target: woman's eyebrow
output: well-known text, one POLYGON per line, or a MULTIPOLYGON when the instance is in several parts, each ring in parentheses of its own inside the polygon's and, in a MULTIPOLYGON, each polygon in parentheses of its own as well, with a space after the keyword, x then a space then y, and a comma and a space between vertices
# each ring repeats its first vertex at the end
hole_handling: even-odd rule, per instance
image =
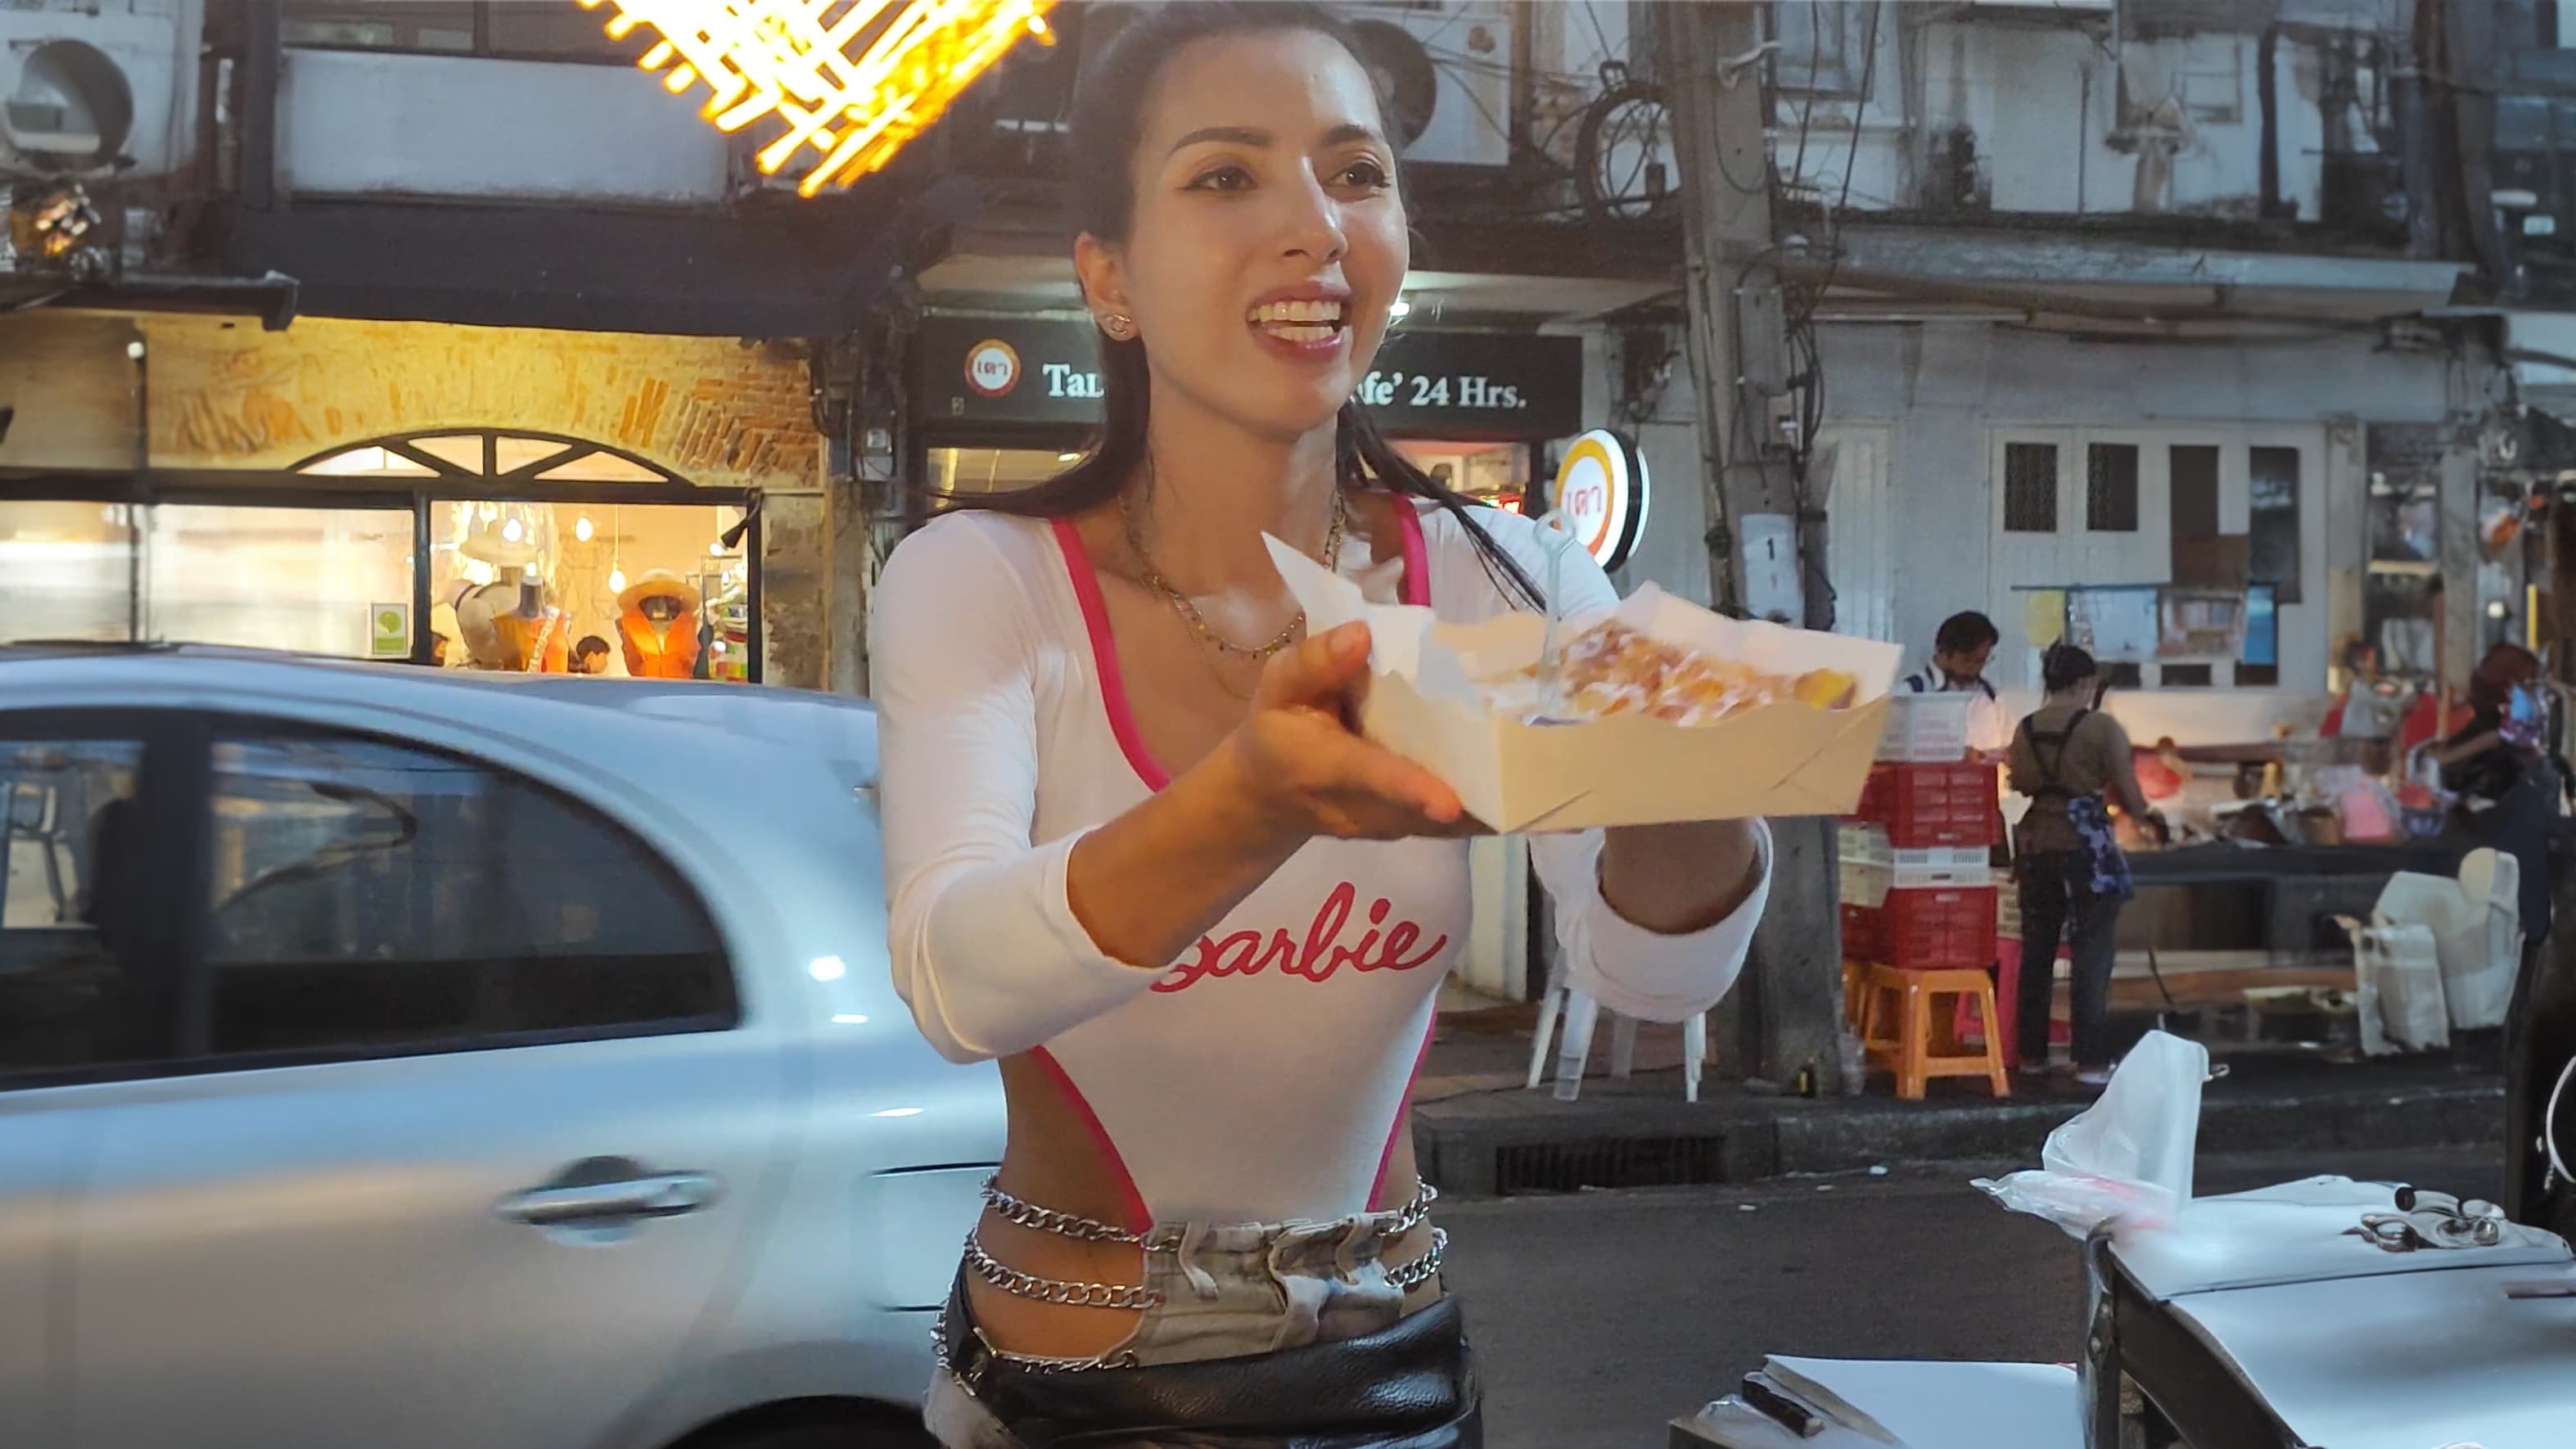
MULTIPOLYGON (((1171 155, 1194 145, 1210 143, 1232 144, 1255 149, 1268 148, 1276 143, 1275 134, 1257 128, 1238 126, 1216 126, 1196 129, 1180 137, 1171 148, 1171 155)), ((1381 143, 1381 138, 1371 127, 1347 121, 1334 127, 1324 134, 1321 144, 1328 147, 1360 142, 1381 143)))
POLYGON ((1175 154, 1193 145, 1208 143, 1224 143, 1256 148, 1263 148, 1272 145, 1275 139, 1269 132, 1253 128, 1234 126, 1216 126, 1194 130, 1177 139, 1170 151, 1175 154))

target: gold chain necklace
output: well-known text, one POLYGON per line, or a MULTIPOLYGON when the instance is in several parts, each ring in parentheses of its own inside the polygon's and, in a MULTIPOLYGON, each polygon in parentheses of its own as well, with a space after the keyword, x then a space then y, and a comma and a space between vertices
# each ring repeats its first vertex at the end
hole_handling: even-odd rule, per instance
MULTIPOLYGON (((1240 646, 1215 632, 1189 597, 1167 581, 1154 563, 1144 543, 1141 521, 1130 492, 1121 492, 1120 504, 1127 542, 1136 559, 1141 581, 1152 591, 1162 596, 1200 641, 1222 654, 1261 663, 1296 642, 1307 622, 1301 608, 1278 634, 1260 646, 1240 646)), ((1338 480, 1332 491, 1327 539, 1320 562, 1336 571, 1348 520, 1347 502, 1338 480)))

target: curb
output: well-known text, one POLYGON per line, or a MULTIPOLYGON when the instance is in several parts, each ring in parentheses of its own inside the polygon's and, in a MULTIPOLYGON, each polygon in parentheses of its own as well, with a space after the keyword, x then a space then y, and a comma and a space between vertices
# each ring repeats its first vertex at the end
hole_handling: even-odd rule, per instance
MULTIPOLYGON (((2045 1135, 2085 1107, 2082 1100, 1910 1105, 1876 1097, 1857 1103, 1762 1098, 1694 1107, 1675 1101, 1621 1100, 1615 1108, 1476 1117, 1417 1110, 1413 1130, 1419 1166, 1451 1198, 1478 1199, 1610 1188, 1750 1183, 1790 1174, 1818 1174, 1928 1162, 2037 1160, 2045 1135)), ((2375 1084, 2276 1094, 2212 1094, 2204 1100, 2199 1136, 2202 1154, 2356 1151, 2500 1144, 2504 1093, 2501 1077, 2469 1075, 2433 1083, 2375 1084)))

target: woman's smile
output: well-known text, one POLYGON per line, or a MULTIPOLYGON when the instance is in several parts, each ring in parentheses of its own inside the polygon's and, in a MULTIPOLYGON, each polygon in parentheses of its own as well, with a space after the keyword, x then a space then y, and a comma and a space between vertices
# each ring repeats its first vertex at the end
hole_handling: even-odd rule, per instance
POLYGON ((1273 355, 1292 362, 1326 364, 1343 361, 1349 338, 1346 316, 1350 304, 1347 289, 1331 285, 1309 285, 1283 289, 1260 298, 1245 311, 1245 323, 1259 344, 1273 355))

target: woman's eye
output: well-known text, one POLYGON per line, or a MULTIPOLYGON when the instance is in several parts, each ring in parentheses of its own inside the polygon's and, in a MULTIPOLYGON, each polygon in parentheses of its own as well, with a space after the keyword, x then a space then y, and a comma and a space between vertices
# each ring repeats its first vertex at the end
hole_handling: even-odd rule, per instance
POLYGON ((1339 174, 1343 184, 1364 189, 1381 189, 1388 185, 1390 179, 1384 166, 1372 159, 1364 159, 1350 164, 1339 174))
POLYGON ((1219 192, 1234 192, 1248 189, 1251 184, 1251 176, 1240 167, 1227 166, 1208 171, 1192 181, 1189 189, 1219 192))

